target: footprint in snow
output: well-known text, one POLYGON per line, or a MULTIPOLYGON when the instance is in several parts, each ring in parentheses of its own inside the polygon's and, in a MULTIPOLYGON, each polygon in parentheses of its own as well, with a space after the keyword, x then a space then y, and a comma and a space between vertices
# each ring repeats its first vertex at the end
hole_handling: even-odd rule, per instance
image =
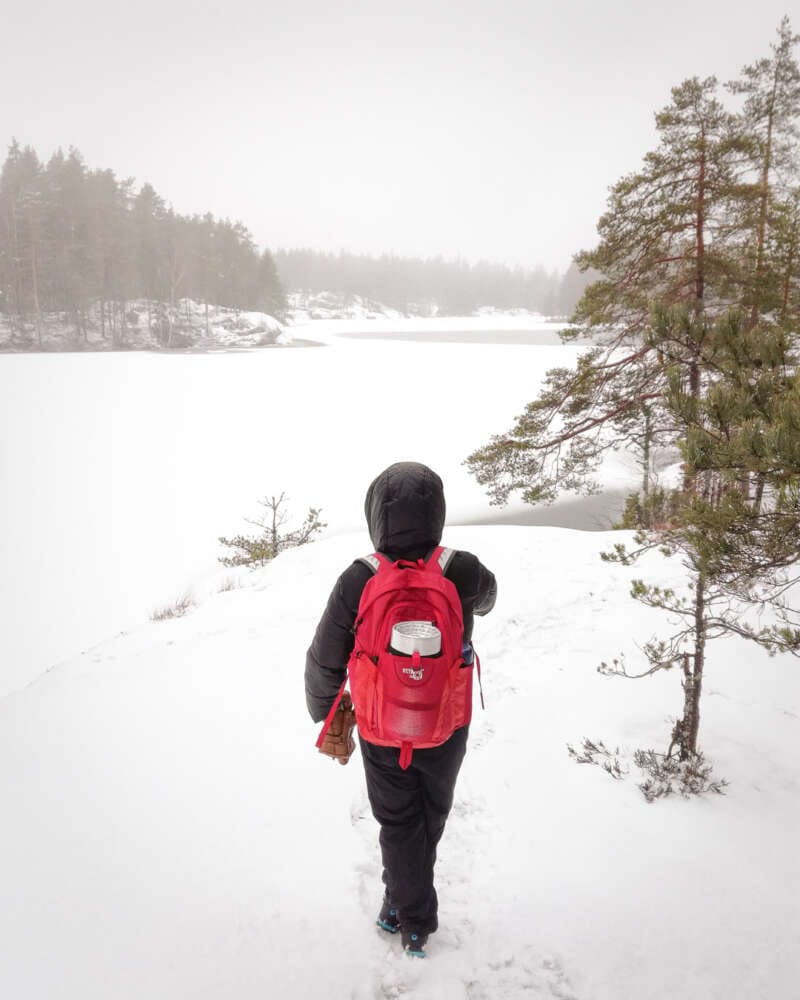
POLYGON ((513 953, 499 953, 498 957, 487 962, 475 970, 475 977, 467 984, 466 997, 470 1000, 518 1000, 520 996, 551 997, 560 1000, 578 1000, 559 961, 552 957, 543 959, 535 954, 533 949, 529 949, 518 957, 513 953))

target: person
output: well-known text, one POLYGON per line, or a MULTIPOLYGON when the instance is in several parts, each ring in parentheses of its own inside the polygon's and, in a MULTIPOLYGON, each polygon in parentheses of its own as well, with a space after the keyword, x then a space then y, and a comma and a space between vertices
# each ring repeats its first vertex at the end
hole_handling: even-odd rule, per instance
MULTIPOLYGON (((440 745, 414 751, 410 765, 401 766, 399 747, 372 744, 359 735, 369 801, 380 828, 379 840, 383 866, 384 900, 378 916, 378 925, 392 934, 400 930, 404 949, 420 956, 429 935, 438 928, 438 900, 433 878, 437 851, 453 801, 455 784, 465 754, 469 727, 467 722, 440 745)), ((446 506, 442 481, 429 467, 412 461, 389 465, 369 486, 365 501, 365 513, 374 550, 393 561, 427 559, 439 545, 444 527, 446 506)), ((308 710, 315 723, 325 719, 339 695, 354 642, 354 630, 361 594, 374 571, 363 561, 355 560, 336 581, 306 657, 305 686, 308 710)), ((495 605, 497 587, 494 575, 472 553, 455 550, 443 574, 454 583, 462 608, 465 661, 470 664, 473 615, 486 615, 495 605)))

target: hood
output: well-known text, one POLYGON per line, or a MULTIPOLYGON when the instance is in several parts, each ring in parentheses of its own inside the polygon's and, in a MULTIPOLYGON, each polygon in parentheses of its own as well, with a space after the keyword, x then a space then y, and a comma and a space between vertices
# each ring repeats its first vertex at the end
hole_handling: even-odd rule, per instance
POLYGON ((391 465, 371 483, 366 494, 365 513, 371 539, 376 551, 395 557, 420 558, 424 556, 439 544, 444 526, 446 508, 442 481, 438 475, 425 465, 412 462, 402 462, 391 465))

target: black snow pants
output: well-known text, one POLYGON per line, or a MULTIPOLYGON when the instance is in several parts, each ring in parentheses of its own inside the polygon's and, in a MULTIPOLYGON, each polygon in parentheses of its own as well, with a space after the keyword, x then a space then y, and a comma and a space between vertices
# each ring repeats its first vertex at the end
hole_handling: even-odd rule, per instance
POLYGON ((397 911, 403 929, 429 934, 438 928, 438 901, 434 883, 434 868, 437 850, 452 805, 456 780, 465 754, 469 726, 458 729, 442 746, 414 751, 411 764, 405 772, 399 766, 399 749, 379 746, 360 740, 369 800, 373 814, 380 825, 380 842, 386 898, 397 911))

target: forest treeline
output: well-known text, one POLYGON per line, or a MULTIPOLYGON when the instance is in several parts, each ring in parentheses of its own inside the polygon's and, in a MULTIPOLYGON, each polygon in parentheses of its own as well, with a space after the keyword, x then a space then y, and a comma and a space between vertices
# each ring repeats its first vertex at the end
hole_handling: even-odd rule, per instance
POLYGON ((174 212, 147 182, 135 191, 132 179, 118 179, 110 169, 89 169, 78 150, 58 151, 44 164, 32 148, 12 141, 0 175, 0 311, 19 343, 42 344, 43 325, 54 313, 73 327, 76 344, 87 340, 90 328, 99 328, 100 336, 112 346, 124 344, 130 302, 143 300, 147 304, 148 326, 156 326, 167 343, 177 302, 186 297, 207 304, 278 313, 285 307, 285 297, 271 253, 259 250, 243 223, 217 219, 210 214, 187 216, 174 212))
POLYGON ((481 307, 504 309, 525 309, 548 314, 566 315, 571 312, 591 278, 572 265, 565 275, 539 267, 528 269, 483 261, 447 260, 440 257, 423 259, 386 254, 378 256, 345 252, 332 253, 306 248, 276 250, 275 259, 281 279, 288 291, 313 294, 325 291, 344 296, 359 295, 407 313, 451 315, 469 315, 481 307))
POLYGON ((131 178, 118 178, 111 169, 89 169, 78 149, 58 150, 44 163, 34 149, 12 140, 0 173, 0 315, 15 347, 41 348, 48 323, 70 328, 73 348, 100 341, 113 348, 126 345, 143 309, 147 328, 155 342, 171 345, 180 300, 191 299, 202 304, 265 312, 283 318, 287 308, 286 291, 362 297, 405 312, 426 314, 470 314, 477 308, 524 309, 563 315, 572 310, 588 280, 574 265, 565 276, 541 268, 525 269, 490 263, 322 252, 308 249, 259 250, 245 224, 208 215, 180 215, 146 182, 137 189, 131 178))

